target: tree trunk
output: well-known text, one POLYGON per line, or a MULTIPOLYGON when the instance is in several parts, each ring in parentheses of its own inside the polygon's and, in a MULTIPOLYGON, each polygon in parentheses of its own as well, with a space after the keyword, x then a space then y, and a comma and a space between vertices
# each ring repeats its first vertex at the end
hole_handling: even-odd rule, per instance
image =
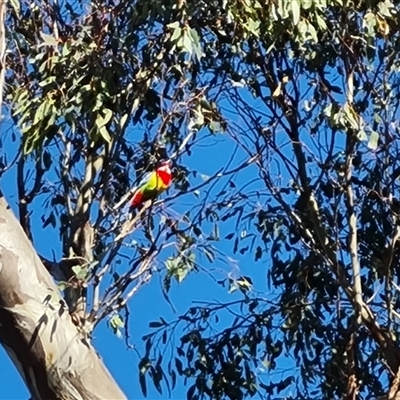
POLYGON ((105 367, 95 350, 84 338, 72 322, 65 302, 62 298, 56 285, 42 263, 4 198, 0 196, 0 340, 22 376, 34 400, 73 399, 113 399, 127 399, 105 367))

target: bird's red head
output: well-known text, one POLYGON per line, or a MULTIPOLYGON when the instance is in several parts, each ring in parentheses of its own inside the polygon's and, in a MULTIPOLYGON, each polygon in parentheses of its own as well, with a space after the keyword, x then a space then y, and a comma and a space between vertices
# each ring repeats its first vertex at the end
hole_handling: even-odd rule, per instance
POLYGON ((167 187, 171 184, 172 178, 172 173, 171 168, 172 164, 171 160, 166 160, 168 161, 161 161, 157 169, 157 173, 158 175, 162 180, 165 186, 167 187))

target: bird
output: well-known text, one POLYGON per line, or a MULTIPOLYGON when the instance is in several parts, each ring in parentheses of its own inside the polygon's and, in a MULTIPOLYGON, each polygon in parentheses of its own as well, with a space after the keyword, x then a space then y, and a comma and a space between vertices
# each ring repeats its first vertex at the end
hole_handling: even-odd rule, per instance
POLYGON ((165 160, 160 162, 157 168, 153 171, 145 175, 143 179, 140 183, 135 191, 130 203, 129 209, 132 211, 139 208, 146 202, 149 200, 153 200, 159 196, 162 192, 169 188, 172 182, 172 176, 171 167, 172 163, 171 160, 165 160))

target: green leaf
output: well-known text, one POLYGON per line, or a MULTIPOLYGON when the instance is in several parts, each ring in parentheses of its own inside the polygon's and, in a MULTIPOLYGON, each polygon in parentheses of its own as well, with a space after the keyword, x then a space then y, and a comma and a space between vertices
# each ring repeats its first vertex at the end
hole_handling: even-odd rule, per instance
POLYGON ((147 397, 147 390, 146 379, 145 375, 140 372, 139 375, 139 381, 141 389, 142 392, 144 397, 147 397))
POLYGON ((58 44, 57 40, 52 36, 41 32, 40 35, 43 40, 42 46, 57 46, 58 44))
POLYGON ((184 50, 190 55, 192 55, 193 51, 192 41, 189 35, 187 30, 186 29, 183 33, 183 37, 182 46, 183 50, 184 50))
POLYGON ((213 252, 208 248, 204 248, 204 253, 209 262, 212 263, 215 261, 215 256, 213 252))
POLYGON ((177 271, 176 275, 178 283, 180 283, 185 279, 188 274, 189 270, 188 268, 179 268, 177 271))
POLYGON ((216 121, 211 121, 208 126, 211 132, 211 133, 215 134, 216 133, 222 132, 223 130, 220 122, 216 121))
POLYGON ((261 246, 257 246, 255 254, 255 261, 259 261, 257 260, 261 259, 262 255, 262 250, 261 246))
POLYGON ((324 108, 323 112, 325 116, 330 117, 332 116, 332 103, 330 103, 324 108))
POLYGON ((379 137, 379 133, 376 132, 376 131, 372 131, 374 132, 371 132, 370 137, 369 135, 368 148, 370 148, 372 150, 376 150, 377 146, 378 148, 379 137))
POLYGON ((122 129, 124 127, 129 115, 127 114, 125 114, 121 117, 120 122, 120 128, 122 129))
POLYGON ((150 328, 158 328, 164 326, 164 324, 162 322, 158 321, 152 321, 154 322, 150 322, 149 325, 150 328))
POLYGON ((69 283, 65 281, 59 281, 57 285, 60 291, 64 291, 69 285, 69 283))
POLYGON ((175 29, 180 26, 180 22, 178 21, 176 21, 172 23, 166 25, 168 28, 175 29))
POLYGON ((231 280, 230 279, 230 283, 228 293, 231 294, 237 291, 239 287, 238 286, 236 282, 237 281, 231 280))
POLYGON ((316 18, 318 26, 321 30, 327 30, 328 28, 324 19, 318 14, 316 14, 316 18))
POLYGON ((49 216, 44 222, 42 227, 45 228, 49 225, 51 224, 53 228, 56 226, 56 221, 55 217, 54 212, 51 212, 49 216))
POLYGON ((22 134, 26 134, 26 140, 24 140, 23 151, 25 155, 26 155, 30 154, 38 145, 39 140, 40 142, 40 137, 38 132, 36 131, 30 134, 27 133, 31 131, 31 126, 27 126, 20 130, 22 134))
POLYGON ((63 57, 67 57, 71 52, 71 51, 70 47, 68 43, 65 43, 62 48, 62 55, 63 57))
POLYGON ((114 314, 116 315, 113 315, 109 322, 110 326, 115 330, 118 330, 124 327, 124 323, 121 316, 118 314, 114 314))
POLYGON ((194 45, 198 47, 199 45, 200 47, 200 39, 198 34, 196 30, 192 28, 191 30, 190 28, 188 32, 192 39, 194 45))
POLYGON ((375 14, 371 12, 367 12, 364 16, 363 21, 363 27, 367 29, 367 33, 369 37, 375 37, 375 28, 377 24, 377 20, 375 14))
POLYGON ((174 258, 168 258, 165 263, 166 265, 167 270, 171 271, 172 270, 176 268, 177 260, 174 258))
POLYGON ((384 17, 389 17, 390 19, 393 15, 392 14, 392 10, 395 12, 393 4, 388 0, 384 1, 382 1, 378 3, 379 14, 384 17))
POLYGON ((71 268, 75 275, 77 276, 80 272, 82 268, 80 265, 75 265, 77 266, 74 266, 71 268))
POLYGON ((244 290, 242 291, 247 291, 251 290, 252 286, 252 281, 250 277, 240 277, 236 282, 236 283, 240 289, 244 290))
POLYGON ((99 113, 97 114, 96 119, 96 124, 98 128, 99 129, 100 129, 106 125, 108 124, 108 123, 111 119, 113 115, 112 111, 106 108, 102 110, 104 117, 99 113))
POLYGON ((217 241, 220 239, 219 228, 218 224, 215 224, 214 227, 213 235, 213 239, 217 241))
POLYGON ((318 38, 317 33, 314 26, 310 23, 307 23, 308 29, 307 31, 309 36, 310 36, 313 41, 313 42, 318 43, 318 38))
POLYGON ((291 5, 292 9, 293 25, 296 26, 300 20, 300 6, 298 0, 292 0, 291 5))
POLYGON ((172 35, 170 40, 172 41, 170 42, 174 42, 181 38, 182 34, 182 30, 179 26, 175 28, 172 35))
POLYGON ((195 395, 195 391, 197 386, 196 383, 194 384, 188 389, 187 393, 186 397, 187 395, 187 400, 192 400, 196 399, 195 395))
POLYGON ((44 100, 40 105, 36 111, 34 117, 33 121, 33 125, 37 125, 40 122, 48 115, 51 105, 48 100, 49 99, 44 99, 44 100))
POLYGON ((359 132, 358 130, 357 136, 358 140, 362 141, 366 141, 368 139, 367 135, 364 130, 360 130, 359 132))
POLYGON ((48 77, 42 81, 37 84, 41 87, 49 86, 48 85, 56 81, 56 77, 54 76, 50 76, 48 77))
POLYGON ((152 369, 152 374, 151 374, 153 381, 153 383, 159 393, 162 394, 162 388, 160 383, 162 382, 163 376, 163 372, 161 364, 162 358, 161 356, 160 361, 154 369, 152 369))
POLYGON ((78 279, 85 280, 87 275, 87 268, 83 266, 79 265, 76 265, 71 268, 75 275, 78 279))
POLYGON ((205 182, 209 180, 210 178, 210 176, 205 174, 199 174, 200 178, 205 182))
POLYGON ((195 54, 198 61, 200 61, 203 55, 203 53, 201 49, 200 40, 199 36, 196 30, 194 29, 189 29, 188 33, 192 40, 192 46, 195 54))
POLYGON ((17 15, 18 17, 20 13, 20 2, 17 0, 10 0, 10 3, 12 8, 17 15))
POLYGON ((247 30, 251 33, 256 37, 259 37, 259 33, 260 21, 256 21, 251 18, 249 18, 248 21, 245 26, 247 30))
POLYGON ((100 128, 99 132, 100 134, 106 142, 111 143, 111 137, 106 127, 104 126, 100 128))

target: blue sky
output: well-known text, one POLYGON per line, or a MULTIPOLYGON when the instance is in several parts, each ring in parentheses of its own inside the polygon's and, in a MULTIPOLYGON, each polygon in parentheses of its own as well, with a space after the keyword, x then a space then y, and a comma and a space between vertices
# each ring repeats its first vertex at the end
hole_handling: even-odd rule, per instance
MULTIPOLYGON (((200 301, 226 301, 239 298, 238 293, 229 294, 226 288, 219 286, 204 272, 190 274, 180 286, 174 283, 169 298, 177 310, 176 314, 162 296, 160 279, 155 275, 150 284, 143 286, 130 302, 130 324, 131 342, 140 354, 143 350, 142 336, 150 332, 149 322, 157 320, 161 316, 168 321, 183 313, 192 305, 200 301)), ((143 399, 138 379, 138 357, 136 351, 127 349, 124 342, 113 335, 104 322, 95 330, 93 343, 104 360, 106 365, 129 399, 143 399)), ((256 290, 273 300, 275 293, 267 286, 267 275, 270 264, 267 252, 258 263, 254 263, 254 251, 241 254, 233 254, 233 241, 223 239, 214 244, 221 253, 235 261, 241 270, 236 270, 219 260, 212 265, 202 257, 200 264, 203 268, 219 278, 226 277, 227 274, 251 276, 256 290)), ((211 176, 228 162, 235 148, 235 144, 228 134, 220 134, 214 137, 209 136, 196 145, 190 157, 186 155, 182 157, 181 163, 186 165, 190 171, 196 171, 200 174, 211 176)), ((15 368, 5 353, 1 350, 0 355, 1 374, 0 379, 0 399, 28 399, 29 395, 15 368)), ((40 218, 43 210, 42 202, 38 200, 33 208, 33 231, 36 250, 51 259, 53 252, 60 257, 59 243, 55 231, 50 227, 42 230, 40 218)), ((327 146, 332 136, 332 130, 319 131, 315 138, 306 129, 302 138, 306 155, 312 158, 310 170, 317 165, 319 156, 322 160, 325 155, 318 154, 319 145, 327 146)), ((250 165, 243 171, 233 177, 237 190, 249 182, 254 182, 244 190, 265 191, 265 187, 258 177, 258 170, 254 165, 250 165)), ((1 187, 13 210, 17 212, 16 201, 15 168, 12 168, 0 181, 1 187)), ((191 193, 169 201, 167 210, 180 215, 198 203, 199 199, 191 193)), ((3 136, 3 145, 0 149, 7 153, 8 162, 13 159, 18 141, 14 144, 10 139, 10 132, 3 136)), ((244 227, 236 227, 234 218, 220 224, 220 237, 223 238, 232 232, 239 233, 244 227)), ((291 150, 286 135, 277 136, 277 147, 290 158, 291 150)), ((171 394, 174 399, 186 399, 186 390, 182 381, 178 381, 177 389, 171 394)), ((162 396, 154 389, 152 383, 148 381, 148 399, 167 399, 167 391, 162 396)), ((337 158, 344 145, 345 135, 338 131, 335 144, 335 151, 337 158)), ((265 197, 254 197, 255 201, 247 204, 248 209, 265 206, 265 197)), ((233 167, 246 159, 247 155, 240 148, 235 155, 233 167)), ((227 181, 223 179, 212 190, 211 197, 215 196, 227 181)), ((284 185, 289 185, 288 173, 283 169, 280 182, 284 185)), ((239 126, 244 127, 236 111, 234 115, 228 116, 239 126)), ((215 329, 221 328, 229 323, 229 317, 223 317, 215 329)), ((294 365, 286 360, 279 365, 282 371, 294 365)), ((200 183, 202 178, 191 175, 190 180, 192 184, 200 183)), ((201 189, 200 199, 207 195, 209 187, 201 189)), ((343 104, 345 100, 343 95, 335 95, 339 103, 343 104)), ((254 227, 251 222, 247 229, 247 234, 254 233, 254 227)), ((212 223, 207 223, 204 228, 206 232, 212 230, 212 223)), ((258 113, 263 106, 254 102, 254 108, 258 113)), ((302 93, 307 92, 306 80, 301 88, 302 93)), ((166 197, 177 192, 173 187, 166 197)), ((341 86, 340 76, 333 70, 341 86)), ((250 97, 248 93, 243 97, 250 102, 250 97)), ((295 376, 296 370, 292 369, 291 374, 295 376)), ((165 254, 159 262, 164 263, 165 254)), ((229 110, 229 101, 224 104, 229 110)), ((204 137, 204 132, 200 132, 199 137, 204 137)), ((312 99, 312 93, 305 95, 312 99)), ((269 114, 263 108, 264 116, 269 114)), ((270 95, 268 88, 266 95, 270 95)), ((277 165, 272 163, 271 168, 277 165)), ((8 126, 3 126, 6 131, 8 126)))
MULTIPOLYGON (((229 294, 227 289, 215 283, 216 279, 226 278, 227 274, 236 279, 240 274, 252 277, 255 291, 263 293, 269 299, 274 299, 276 294, 268 285, 267 276, 270 264, 268 252, 264 252, 262 260, 254 263, 254 249, 261 241, 257 241, 253 251, 233 254, 233 240, 224 240, 225 236, 231 233, 247 236, 243 241, 244 245, 251 244, 252 234, 259 236, 254 227, 254 221, 250 219, 248 223, 237 227, 235 219, 231 219, 219 224, 221 241, 214 243, 225 259, 231 259, 230 264, 218 259, 212 265, 204 257, 199 259, 201 265, 214 279, 203 271, 190 274, 181 285, 174 283, 169 296, 178 313, 175 313, 162 295, 160 277, 155 275, 150 284, 143 286, 130 302, 130 322, 129 327, 132 343, 139 353, 143 353, 142 336, 152 331, 149 327, 149 322, 158 320, 161 316, 168 321, 173 320, 198 301, 228 301, 242 297, 237 293, 229 294), (240 268, 233 268, 235 264, 240 268)), ((203 182, 200 175, 212 176, 229 162, 233 154, 232 169, 250 157, 243 149, 239 148, 227 132, 209 136, 203 131, 197 135, 198 141, 189 157, 186 153, 180 161, 192 172, 196 171, 198 175, 190 174, 189 179, 193 186, 203 182)), ((135 350, 127 349, 125 343, 112 334, 104 321, 94 333, 93 344, 104 360, 111 373, 129 399, 143 399, 138 378, 138 366, 139 359, 135 350)), ((264 207, 267 199, 265 185, 260 178, 258 168, 254 165, 249 165, 243 171, 218 181, 209 194, 210 186, 201 189, 199 198, 190 193, 168 201, 168 211, 176 215, 180 215, 198 204, 202 198, 210 194, 210 201, 225 187, 227 180, 232 179, 236 186, 232 191, 257 192, 250 200, 244 201, 248 211, 264 207)), ((35 247, 40 254, 50 258, 55 254, 57 259, 61 256, 57 230, 49 227, 42 229, 41 216, 43 212, 43 199, 34 203, 32 218, 35 247)), ((0 355, 0 364, 6 372, 0 376, 0 399, 28 399, 28 394, 14 366, 3 351, 0 355)), ((16 197, 15 166, 0 179, 1 187, 14 212, 17 213, 16 197)), ((285 374, 293 374, 294 363, 284 357, 279 364, 279 370, 282 374, 268 376, 267 372, 259 371, 264 381, 279 379, 285 374)), ((11 162, 19 144, 11 140, 11 130, 3 136, 3 148, 11 162)), ((276 144, 288 157, 292 157, 290 144, 285 135, 278 135, 276 144)), ((284 167, 278 171, 275 163, 270 164, 272 175, 279 173, 282 185, 288 185, 290 178, 284 167)), ((173 399, 186 399, 186 390, 183 381, 178 379, 177 387, 172 394, 173 399)), ((168 395, 166 390, 161 396, 154 388, 152 382, 148 380, 148 399, 165 399, 168 395)), ((233 127, 246 130, 242 120, 237 114, 230 114, 229 118, 233 127)), ((227 316, 222 315, 220 322, 212 328, 219 329, 227 326, 232 319, 227 316)), ((245 98, 250 102, 254 101, 254 109, 261 112, 261 106, 245 92, 245 98)), ((213 229, 212 223, 205 223, 202 228, 205 235, 213 229)), ((173 186, 164 197, 173 196, 177 192, 173 186)), ((138 133, 136 129, 128 134, 137 140, 138 133)), ((308 141, 311 154, 315 148, 310 140, 308 141)), ((158 262, 162 264, 165 260, 166 252, 158 262)), ((225 111, 230 109, 229 102, 225 102, 225 111)), ((5 132, 9 126, 5 121, 5 132)))
MULTIPOLYGON (((190 306, 200 301, 228 301, 242 297, 237 293, 229 294, 227 289, 217 285, 213 279, 204 272, 191 273, 180 286, 174 282, 169 298, 177 310, 176 314, 162 295, 160 279, 155 275, 150 284, 143 286, 130 302, 130 324, 131 342, 141 354, 143 349, 142 336, 150 332, 149 322, 158 320, 160 316, 169 321, 184 313, 190 306)), ((204 257, 199 259, 202 267, 216 279, 224 279, 228 275, 234 278, 244 275, 251 276, 256 290, 273 300, 275 293, 267 286, 267 274, 270 263, 266 252, 259 263, 254 263, 254 250, 242 254, 233 252, 233 241, 224 239, 227 234, 234 233, 248 237, 240 248, 251 243, 251 234, 255 233, 253 219, 245 225, 236 226, 234 218, 219 224, 221 241, 214 243, 225 259, 231 258, 230 264, 218 259, 212 265, 204 257), (234 269, 235 263, 239 268, 234 269)), ((235 143, 227 132, 209 136, 203 131, 197 134, 198 141, 189 157, 186 153, 179 162, 193 172, 197 171, 197 176, 190 174, 189 178, 192 186, 203 182, 200 175, 213 176, 215 172, 226 166, 234 154, 231 169, 247 160, 249 155, 235 143)), ((94 345, 104 360, 106 365, 129 399, 143 399, 138 379, 138 357, 136 352, 126 348, 124 341, 117 338, 107 327, 105 321, 94 332, 94 345)), ((254 165, 249 165, 244 170, 229 177, 218 180, 209 193, 210 186, 206 186, 200 190, 200 199, 191 193, 176 198, 168 202, 168 211, 176 215, 180 215, 198 204, 201 199, 210 194, 209 202, 225 187, 227 180, 232 179, 237 187, 229 189, 237 194, 243 188, 246 193, 259 191, 262 195, 255 195, 246 203, 247 211, 264 207, 266 188, 259 176, 258 168, 254 165)), ((35 247, 40 254, 52 259, 54 253, 57 259, 61 258, 58 230, 49 226, 43 230, 41 219, 44 210, 43 197, 34 202, 32 218, 32 227, 35 247)), ((14 366, 3 351, 0 357, 0 364, 6 372, 0 376, 0 399, 28 399, 28 394, 14 366)), ((0 180, 1 188, 13 210, 17 215, 15 165, 0 180)), ((12 142, 9 120, 4 121, 3 150, 9 163, 17 152, 19 135, 15 132, 17 140, 12 142)), ((229 113, 233 108, 225 98, 220 104, 229 116, 232 134, 237 128, 247 130, 237 111, 229 113)), ((243 90, 245 99, 253 103, 256 112, 263 112, 263 123, 267 124, 265 107, 253 100, 245 88, 243 90)), ((173 399, 186 399, 186 390, 182 381, 178 381, 177 388, 172 394, 173 399)), ((148 380, 148 399, 166 399, 167 391, 162 396, 154 389, 152 383, 148 380)), ((277 145, 290 156, 290 146, 285 135, 278 136, 277 145)), ((227 316, 222 316, 220 323, 213 328, 221 329, 231 321, 227 316)), ((137 126, 129 134, 133 141, 139 141, 137 126)), ((202 226, 205 235, 213 229, 213 223, 206 223, 202 226)), ((286 185, 289 177, 284 169, 278 172, 286 185)), ((165 197, 176 194, 176 189, 172 187, 165 197)), ((284 369, 293 365, 285 361, 280 367, 284 369)), ((275 174, 275 164, 271 165, 271 172, 275 174)), ((159 263, 165 261, 165 253, 159 263)), ((47 179, 54 179, 51 173, 47 179)))
MULTIPOLYGON (((130 302, 130 324, 131 342, 139 352, 143 349, 141 337, 150 331, 149 322, 157 320, 161 316, 168 321, 176 318, 197 301, 226 301, 239 298, 238 294, 228 294, 227 289, 223 288, 203 272, 192 273, 181 285, 174 283, 170 295, 170 299, 177 311, 176 315, 162 295, 160 277, 154 276, 150 284, 143 286, 130 302)), ((107 327, 104 321, 95 331, 93 344, 103 358, 106 365, 129 399, 144 399, 139 385, 137 364, 139 359, 135 351, 127 348, 123 340, 118 339, 107 327)), ((231 156, 235 146, 231 138, 226 133, 212 137, 208 136, 195 147, 191 157, 183 156, 183 163, 200 174, 211 176, 221 167, 225 166, 231 156)), ((0 399, 28 399, 29 395, 17 371, 3 350, 0 354, 1 373, 0 378, 0 399)), ((266 291, 266 266, 265 262, 254 264, 254 253, 232 255, 232 241, 222 240, 215 245, 224 254, 239 262, 243 267, 240 274, 251 275, 258 290, 266 291)), ((42 201, 37 201, 34 206, 32 220, 35 246, 39 253, 51 258, 54 250, 59 248, 58 237, 51 227, 42 229, 40 219, 43 208, 42 201)), ((15 166, 2 177, 0 185, 15 214, 17 214, 16 199, 15 166)), ((218 279, 226 277, 227 272, 239 276, 239 271, 231 271, 224 263, 217 261, 212 265, 203 258, 199 262, 218 279)), ((191 193, 171 201, 168 205, 169 209, 179 213, 198 202, 198 198, 191 193)), ((243 172, 234 176, 235 184, 239 187, 255 177, 256 169, 250 166, 243 172)), ((17 142, 12 143, 10 131, 3 136, 4 149, 10 161, 15 152, 17 142)), ((177 387, 172 394, 173 399, 186 399, 186 391, 182 381, 178 380, 177 387)), ((221 225, 220 237, 224 238, 227 234, 236 230, 234 221, 229 221, 221 225)), ((167 391, 161 396, 153 387, 152 382, 148 380, 148 399, 162 399, 167 397, 167 391)), ((237 151, 232 167, 245 160, 246 156, 243 152, 237 151)), ((222 318, 217 329, 227 324, 230 319, 222 318)), ((207 185, 201 192, 200 197, 206 194, 208 190, 207 185)), ((213 189, 214 194, 218 192, 222 182, 213 189)), ((201 178, 191 178, 199 184, 201 178)), ((172 195, 176 192, 172 188, 168 195, 172 195)))

